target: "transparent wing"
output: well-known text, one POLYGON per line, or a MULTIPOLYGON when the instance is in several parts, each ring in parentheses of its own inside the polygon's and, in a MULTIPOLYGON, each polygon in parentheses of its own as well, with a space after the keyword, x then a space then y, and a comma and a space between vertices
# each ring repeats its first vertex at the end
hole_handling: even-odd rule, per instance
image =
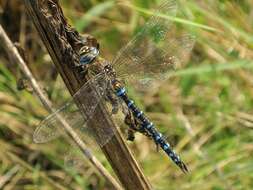
POLYGON ((64 155, 64 164, 66 167, 76 169, 74 170, 85 172, 85 166, 84 168, 85 164, 87 168, 87 159, 91 159, 94 155, 99 155, 99 156, 100 161, 102 156, 103 158, 103 154, 100 148, 99 150, 97 145, 96 147, 96 143, 89 144, 85 143, 86 147, 85 149, 80 149, 72 140, 68 140, 68 144, 64 155))
POLYGON ((172 17, 176 16, 177 9, 177 5, 176 0, 165 0, 157 9, 154 14, 145 24, 142 28, 128 44, 120 50, 118 54, 113 61, 113 65, 121 77, 121 72, 125 72, 127 68, 133 72, 136 67, 141 69, 144 60, 152 55, 155 48, 154 44, 163 41, 171 25, 171 21, 167 19, 161 18, 161 15, 164 15, 172 17), (152 44, 152 46, 149 45, 152 44))
MULTIPOLYGON (((71 147, 66 150, 66 153, 64 157, 64 163, 66 167, 72 168, 78 171, 84 171, 85 169, 84 165, 85 166, 87 162, 84 160, 85 156, 85 154, 92 154, 99 155, 100 160, 102 156, 101 151, 96 144, 91 138, 82 138, 85 142, 86 148, 85 152, 81 151, 73 141, 68 140, 68 142, 70 142, 71 147)), ((118 108, 116 113, 111 113, 111 117, 114 122, 118 128, 116 129, 119 131, 123 134, 125 140, 126 138, 127 140, 128 131, 128 127, 125 123, 125 113, 127 112, 127 108, 125 104, 119 99, 118 100, 118 108)), ((108 110, 112 110, 113 106, 110 102, 106 102, 106 105, 105 105, 108 110)), ((106 134, 108 133, 107 131, 106 134)))
POLYGON ((114 132, 101 127, 101 128, 96 127, 96 136, 88 125, 93 121, 89 119, 96 113, 96 108, 103 98, 103 97, 108 86, 108 81, 105 74, 101 73, 83 85, 77 93, 73 97, 69 102, 59 109, 54 113, 48 116, 46 119, 42 121, 36 129, 33 136, 35 143, 42 143, 47 142, 56 138, 63 133, 67 130, 68 134, 74 135, 78 134, 79 138, 83 139, 87 141, 91 138, 99 138, 100 147, 110 139, 114 132))
POLYGON ((171 17, 175 16, 177 8, 176 0, 167 0, 162 3, 154 14, 150 19, 144 26, 142 30, 122 49, 113 61, 113 65, 119 77, 127 79, 154 79, 152 78, 160 79, 164 77, 167 72, 173 68, 177 67, 182 64, 186 61, 194 43, 194 37, 186 34, 179 36, 174 35, 172 30, 170 30, 171 22, 166 18, 161 18, 167 16, 171 17))

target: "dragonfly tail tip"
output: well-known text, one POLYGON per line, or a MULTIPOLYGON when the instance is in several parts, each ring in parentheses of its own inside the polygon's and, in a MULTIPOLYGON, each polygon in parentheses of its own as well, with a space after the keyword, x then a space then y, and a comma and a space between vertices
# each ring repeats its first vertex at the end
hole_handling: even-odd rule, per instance
POLYGON ((186 174, 190 172, 189 171, 186 165, 187 164, 185 164, 182 162, 178 165, 183 172, 184 173, 186 174))

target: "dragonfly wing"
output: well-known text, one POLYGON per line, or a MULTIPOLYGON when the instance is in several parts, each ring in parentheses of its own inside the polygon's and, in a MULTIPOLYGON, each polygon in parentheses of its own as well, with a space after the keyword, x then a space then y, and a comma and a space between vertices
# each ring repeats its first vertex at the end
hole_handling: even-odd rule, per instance
POLYGON ((36 129, 34 133, 33 138, 36 143, 42 143, 47 142, 56 138, 62 134, 64 134, 64 128, 66 131, 66 128, 83 132, 84 133, 88 131, 87 123, 89 120, 89 118, 92 118, 97 106, 101 100, 108 86, 108 81, 105 74, 101 73, 96 76, 83 85, 78 91, 75 95, 73 95, 72 99, 62 107, 50 115, 42 121, 36 129))
MULTIPOLYGON (((77 148, 76 143, 72 141, 74 140, 68 139, 70 146, 67 151, 66 149, 66 154, 64 159, 64 163, 66 167, 72 168, 78 171, 82 172, 85 170, 85 166, 84 168, 86 162, 84 158, 89 157, 93 154, 97 154, 101 153, 101 149, 98 148, 97 143, 101 147, 104 143, 105 145, 108 139, 109 141, 112 135, 114 135, 115 129, 108 129, 103 127, 98 133, 99 137, 91 138, 87 138, 87 135, 92 136, 92 133, 86 131, 85 133, 80 133, 80 137, 82 138, 85 143, 86 148, 85 150, 81 150, 77 148), (102 144, 101 143, 101 139, 103 139, 102 144), (94 142, 94 139, 96 139, 96 142, 94 142)), ((112 93, 111 96, 115 96, 112 98, 115 98, 113 103, 109 101, 103 102, 106 104, 104 104, 107 110, 111 113, 111 117, 114 122, 120 131, 123 133, 124 137, 128 137, 126 136, 128 128, 128 127, 125 123, 125 114, 128 113, 128 109, 124 102, 116 96, 114 95, 113 91, 107 91, 107 93, 112 93), (117 112, 113 111, 116 108, 117 112)), ((98 118, 103 120, 104 118, 98 118)), ((89 128, 83 128, 86 130, 89 128)), ((100 158, 103 155, 101 154, 100 158)), ((89 122, 88 120, 87 123, 89 122)))
MULTIPOLYGON (((168 32, 168 34, 166 40, 165 40, 155 48, 153 49, 152 54, 145 58, 141 64, 143 64, 142 71, 143 71, 139 77, 139 79, 145 79, 150 80, 155 79, 159 80, 160 79, 165 79, 168 77, 168 73, 172 70, 182 67, 189 57, 195 41, 195 37, 191 35, 187 34, 181 34, 183 35, 176 37, 178 36, 171 37, 168 32)), ((137 77, 137 73, 131 73, 137 77)))
POLYGON ((176 16, 177 9, 177 5, 176 0, 165 0, 157 9, 151 17, 145 24, 142 28, 133 38, 128 44, 121 49, 113 61, 113 65, 116 70, 120 76, 128 69, 135 71, 131 68, 140 68, 143 61, 146 57, 149 57, 153 50, 153 47, 148 47, 147 41, 151 41, 156 42, 163 41, 166 35, 166 34, 170 27, 171 21, 168 19, 161 18, 161 15, 172 17, 176 16))
POLYGON ((176 1, 172 0, 163 2, 154 14, 150 19, 144 26, 142 30, 122 49, 113 61, 113 65, 119 76, 120 77, 128 80, 134 80, 138 79, 141 80, 162 79, 165 75, 165 73, 178 66, 183 64, 188 56, 193 46, 194 42, 194 37, 190 35, 186 34, 179 36, 174 35, 171 26, 171 21, 166 17, 171 17, 175 16, 177 8, 176 1))
POLYGON ((92 159, 92 158, 95 154, 97 157, 98 153, 100 156, 101 154, 100 159, 104 156, 100 148, 99 150, 97 145, 95 148, 93 143, 90 148, 90 144, 89 143, 86 147, 86 148, 81 150, 78 148, 77 147, 73 141, 68 141, 67 147, 64 149, 66 150, 64 154, 64 165, 68 168, 73 169, 79 172, 87 172, 85 171, 87 168, 87 159, 92 159))

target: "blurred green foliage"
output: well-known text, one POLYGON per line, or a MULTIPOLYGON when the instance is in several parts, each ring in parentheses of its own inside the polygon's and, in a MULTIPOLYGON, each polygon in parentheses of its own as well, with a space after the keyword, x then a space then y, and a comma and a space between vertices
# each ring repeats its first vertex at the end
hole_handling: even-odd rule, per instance
MULTIPOLYGON (((188 175, 183 174, 161 153, 157 153, 152 142, 141 135, 137 135, 136 141, 129 144, 137 159, 155 189, 159 190, 186 189, 210 189, 214 190, 237 189, 253 189, 253 183, 253 109, 253 61, 253 2, 249 0, 208 0, 204 1, 196 0, 178 0, 179 6, 179 13, 176 18, 164 18, 173 20, 178 27, 178 31, 186 31, 196 36, 196 43, 190 61, 183 67, 172 73, 170 79, 160 84, 159 90, 148 92, 143 96, 139 96, 131 89, 130 94, 136 97, 136 102, 146 111, 149 116, 167 136, 188 165, 190 170, 188 175)), ((0 172, 3 177, 17 165, 18 171, 5 185, 5 189, 107 189, 106 183, 87 162, 82 171, 76 171, 65 168, 62 163, 63 158, 62 154, 64 145, 59 141, 52 144, 39 145, 32 143, 32 134, 37 124, 47 113, 43 108, 38 99, 28 90, 18 91, 16 85, 18 80, 24 79, 16 65, 7 59, 5 53, 1 48, 0 54, 0 172)), ((153 8, 160 1, 152 0, 112 1, 90 0, 61 0, 61 4, 64 12, 69 21, 79 32, 91 34, 97 38, 100 44, 102 56, 109 59, 113 58, 118 50, 138 31, 140 27, 152 12, 153 8)), ((29 25, 29 37, 24 37, 22 31, 20 35, 21 45, 27 50, 29 66, 38 80, 45 88, 55 105, 61 105, 68 96, 61 79, 57 76, 50 60, 29 19, 25 17, 24 9, 21 9, 21 19, 14 21, 29 25)), ((108 169, 112 171, 102 155, 98 154, 108 169)), ((4 7, 2 6, 1 15, 4 7)))

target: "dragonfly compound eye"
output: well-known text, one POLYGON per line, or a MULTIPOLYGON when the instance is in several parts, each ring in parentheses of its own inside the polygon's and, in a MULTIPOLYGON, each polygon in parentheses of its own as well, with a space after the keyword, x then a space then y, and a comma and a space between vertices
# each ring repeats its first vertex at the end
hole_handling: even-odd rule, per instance
POLYGON ((83 65, 89 64, 93 62, 96 57, 98 56, 99 52, 100 51, 96 48, 94 47, 84 46, 80 49, 79 53, 80 57, 80 64, 83 65))

